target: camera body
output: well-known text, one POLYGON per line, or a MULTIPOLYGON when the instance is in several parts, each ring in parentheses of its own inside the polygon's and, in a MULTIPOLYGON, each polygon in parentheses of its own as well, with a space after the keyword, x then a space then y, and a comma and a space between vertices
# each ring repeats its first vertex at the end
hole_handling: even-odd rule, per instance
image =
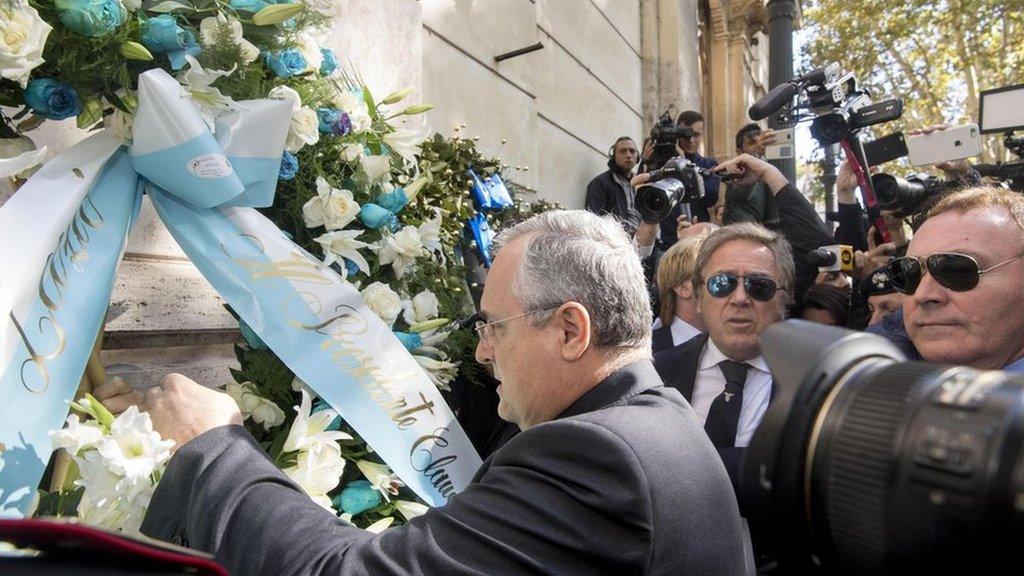
POLYGON ((646 161, 648 166, 663 166, 677 155, 677 140, 682 139, 689 139, 694 137, 695 133, 691 128, 684 126, 678 126, 666 110, 652 128, 650 132, 650 139, 653 144, 653 149, 651 155, 646 161))
POLYGON ((679 202, 689 203, 703 198, 705 192, 703 179, 705 171, 684 157, 676 156, 668 160, 661 169, 651 172, 649 184, 639 187, 636 192, 635 207, 646 223, 658 223, 668 215, 679 202))

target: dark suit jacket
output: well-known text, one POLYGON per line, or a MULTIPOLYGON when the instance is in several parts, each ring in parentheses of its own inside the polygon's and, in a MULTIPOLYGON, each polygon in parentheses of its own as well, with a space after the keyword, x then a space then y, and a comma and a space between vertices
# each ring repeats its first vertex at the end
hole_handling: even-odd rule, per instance
POLYGON ((374 535, 354 527, 316 505, 270 462, 244 429, 235 425, 213 429, 183 446, 172 459, 154 495, 142 527, 144 534, 212 552, 233 574, 432 575, 527 574, 741 574, 743 570, 741 523, 726 473, 690 407, 675 390, 665 388, 648 360, 627 365, 576 401, 559 418, 521 432, 484 462, 470 486, 448 502, 403 526, 374 535))
MULTIPOLYGON (((708 334, 701 334, 682 344, 654 355, 654 365, 666 386, 674 388, 680 392, 688 402, 692 399, 695 382, 699 367, 701 355, 708 340, 708 334)), ((743 458, 745 448, 728 447, 717 449, 738 496, 738 492, 743 458)))
POLYGON ((671 331, 671 325, 667 326, 662 326, 652 331, 652 352, 655 354, 664 350, 670 349, 675 346, 673 337, 671 331))

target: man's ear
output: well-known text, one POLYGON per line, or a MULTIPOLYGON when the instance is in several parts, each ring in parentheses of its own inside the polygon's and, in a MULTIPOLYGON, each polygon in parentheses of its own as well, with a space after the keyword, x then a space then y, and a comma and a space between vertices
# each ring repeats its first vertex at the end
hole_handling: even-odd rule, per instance
POLYGON ((674 287, 673 290, 677 297, 688 300, 694 298, 695 294, 694 293, 692 284, 689 280, 674 287))
POLYGON ((590 346, 592 334, 592 325, 589 313, 583 305, 576 302, 567 302, 556 310, 552 321, 559 332, 559 338, 560 354, 565 361, 570 362, 579 360, 590 346))

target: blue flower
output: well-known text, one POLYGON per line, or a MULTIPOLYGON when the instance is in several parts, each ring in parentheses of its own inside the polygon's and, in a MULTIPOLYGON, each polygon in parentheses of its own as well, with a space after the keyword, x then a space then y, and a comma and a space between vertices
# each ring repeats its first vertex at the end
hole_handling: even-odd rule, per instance
POLYGON ((294 178, 299 169, 298 158, 291 153, 286 151, 283 154, 281 164, 279 170, 279 180, 290 180, 294 178))
POLYGON ((308 65, 303 55, 296 49, 290 48, 288 49, 265 53, 264 57, 267 65, 279 78, 288 78, 294 75, 300 74, 306 71, 308 65))
POLYGON ((332 133, 339 136, 347 135, 351 130, 351 120, 348 114, 343 111, 336 122, 332 126, 332 133))
POLYGON ((365 226, 371 229, 378 229, 386 227, 395 232, 400 226, 395 215, 386 209, 376 204, 370 203, 365 203, 360 210, 359 217, 365 226))
POLYGON ((379 195, 376 199, 377 204, 396 215, 408 204, 409 200, 403 188, 399 187, 394 189, 390 192, 379 195))
POLYGON ((357 264, 351 260, 347 259, 344 259, 344 263, 346 272, 348 276, 353 276, 360 272, 360 270, 357 264))
POLYGON ((321 134, 333 134, 334 129, 333 127, 335 123, 339 121, 342 113, 339 110, 331 108, 318 108, 317 113, 319 121, 318 129, 321 134))
POLYGON ((322 61, 319 73, 324 76, 330 75, 338 68, 339 64, 334 51, 328 48, 321 48, 322 61))
POLYGON ((81 105, 76 90, 70 86, 61 83, 51 78, 32 79, 24 90, 23 95, 26 104, 34 113, 47 119, 60 120, 79 115, 81 111, 81 105))
POLYGON ((59 19, 64 26, 77 33, 91 37, 101 37, 110 34, 122 24, 126 15, 126 12, 119 0, 56 0, 55 5, 59 19))
POLYGON ((411 351, 422 346, 423 345, 422 338, 417 334, 394 331, 393 333, 407 350, 411 351))
POLYGON ((229 6, 236 11, 249 12, 254 14, 266 7, 272 4, 272 2, 268 2, 264 0, 230 0, 229 6))
POLYGON ((147 20, 143 25, 141 43, 154 54, 166 54, 173 69, 178 70, 182 69, 186 63, 185 55, 197 56, 202 50, 197 43, 193 32, 180 26, 173 16, 165 14, 147 20))
POLYGON ((356 515, 379 506, 382 500, 380 492, 374 488, 370 482, 366 480, 357 480, 349 483, 339 496, 334 499, 334 504, 339 507, 345 512, 354 515, 356 515))

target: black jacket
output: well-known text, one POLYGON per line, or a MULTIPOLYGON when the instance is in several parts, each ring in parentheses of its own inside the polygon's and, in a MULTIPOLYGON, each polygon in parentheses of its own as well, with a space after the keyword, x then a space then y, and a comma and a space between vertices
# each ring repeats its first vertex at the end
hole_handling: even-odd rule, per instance
MULTIPOLYGON (((587 186, 585 206, 586 210, 599 215, 612 214, 620 220, 627 232, 631 235, 635 232, 640 222, 640 214, 635 211, 629 212, 623 188, 615 179, 613 171, 617 169, 613 160, 608 160, 609 169, 595 177, 587 186)), ((623 176, 627 181, 629 176, 623 176)))
POLYGON ((818 271, 808 258, 808 253, 819 247, 832 244, 833 238, 822 220, 807 199, 789 183, 775 194, 775 203, 779 213, 782 233, 792 247, 795 265, 796 278, 793 296, 797 304, 801 301, 804 293, 813 283, 818 271))
POLYGON ((728 477, 690 406, 677 391, 664 387, 649 360, 626 365, 585 394, 556 419, 522 431, 483 463, 471 484, 442 507, 435 508, 401 526, 376 535, 354 527, 317 505, 275 466, 242 426, 225 426, 210 431, 187 443, 173 456, 152 499, 141 529, 145 534, 210 552, 235 575, 390 575, 565 574, 738 575, 744 573, 743 534, 735 497, 729 488, 728 477))

